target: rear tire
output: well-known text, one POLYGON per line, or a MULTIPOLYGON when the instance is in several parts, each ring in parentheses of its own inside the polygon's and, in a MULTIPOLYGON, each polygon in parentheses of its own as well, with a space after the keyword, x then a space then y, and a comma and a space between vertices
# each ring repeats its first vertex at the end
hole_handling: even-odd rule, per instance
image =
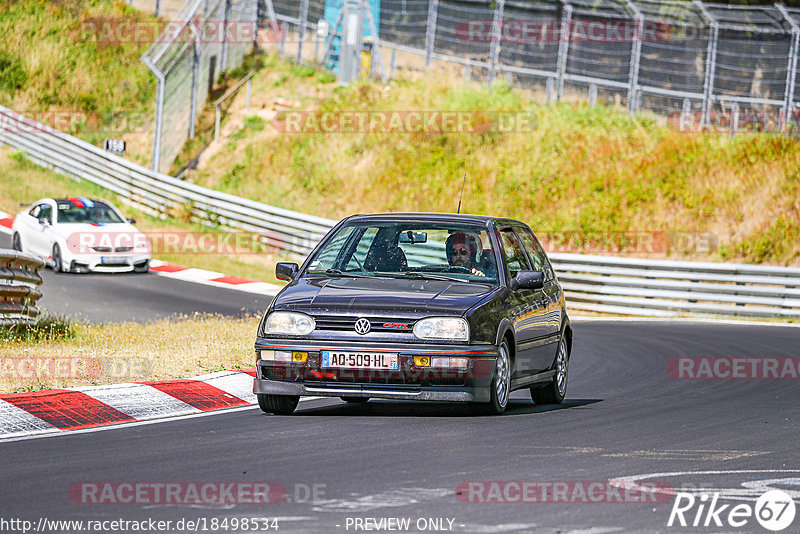
POLYGON ((535 389, 531 387, 531 396, 536 404, 559 404, 564 400, 566 392, 568 376, 569 355, 565 339, 562 337, 560 342, 556 359, 554 363, 554 367, 555 373, 551 382, 546 387, 535 389))
POLYGON ((498 415, 503 413, 507 406, 510 394, 510 378, 512 373, 511 364, 507 342, 503 341, 499 349, 494 376, 491 383, 491 397, 489 403, 479 403, 473 404, 473 411, 479 415, 498 415))
POLYGON ((53 265, 53 272, 59 273, 63 271, 63 262, 59 245, 55 244, 52 251, 53 265))
POLYGON ((263 412, 278 415, 289 415, 294 412, 299 402, 299 396, 285 396, 279 395, 257 394, 258 403, 263 412))
POLYGON ((347 403, 352 404, 365 404, 368 400, 369 402, 369 397, 346 397, 341 397, 341 399, 347 403))
POLYGON ((12 242, 12 246, 13 250, 20 252, 22 252, 22 247, 21 238, 19 234, 20 233, 15 232, 13 235, 12 242))

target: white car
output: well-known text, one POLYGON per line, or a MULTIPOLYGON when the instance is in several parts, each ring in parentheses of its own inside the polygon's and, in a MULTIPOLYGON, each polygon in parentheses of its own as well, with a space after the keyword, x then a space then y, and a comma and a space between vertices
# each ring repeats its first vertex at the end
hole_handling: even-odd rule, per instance
POLYGON ((84 197, 72 197, 64 199, 45 198, 34 203, 31 207, 17 215, 12 226, 13 249, 41 255, 55 272, 147 272, 152 255, 152 246, 147 237, 133 226, 134 220, 125 218, 110 202, 103 200, 94 200, 84 197))

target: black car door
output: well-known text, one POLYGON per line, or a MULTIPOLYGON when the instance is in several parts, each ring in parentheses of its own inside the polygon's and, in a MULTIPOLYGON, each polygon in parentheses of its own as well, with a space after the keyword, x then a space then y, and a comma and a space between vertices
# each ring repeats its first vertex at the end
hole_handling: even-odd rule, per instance
POLYGON ((555 275, 543 249, 532 231, 526 227, 515 228, 534 270, 538 270, 544 272, 544 286, 538 293, 537 298, 541 300, 545 310, 543 327, 547 337, 537 351, 535 364, 537 368, 545 370, 550 368, 556 356, 558 339, 560 332, 562 311, 560 303, 561 289, 556 279, 555 275))
MULTIPOLYGON (((547 328, 544 324, 546 311, 543 302, 541 290, 523 289, 510 290, 509 310, 514 329, 516 344, 516 353, 514 371, 512 378, 519 378, 536 373, 542 370, 539 363, 542 359, 540 345, 547 336, 547 328)), ((506 275, 509 282, 513 279, 519 270, 531 270, 531 266, 517 235, 510 226, 499 230, 501 244, 507 271, 506 275)))

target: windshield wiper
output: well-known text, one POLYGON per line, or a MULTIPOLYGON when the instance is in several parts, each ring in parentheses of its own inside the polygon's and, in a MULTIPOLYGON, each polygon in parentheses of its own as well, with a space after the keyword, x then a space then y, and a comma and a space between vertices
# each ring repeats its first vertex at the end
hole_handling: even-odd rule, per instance
POLYGON ((454 278, 434 274, 426 273, 415 271, 405 271, 403 272, 385 272, 375 273, 378 274, 407 277, 410 278, 414 278, 436 280, 452 282, 455 281, 461 281, 454 278))
POLYGON ((345 276, 349 278, 371 278, 373 277, 362 274, 350 273, 337 269, 326 269, 323 271, 312 271, 308 274, 320 274, 324 273, 327 274, 331 274, 335 276, 345 276))

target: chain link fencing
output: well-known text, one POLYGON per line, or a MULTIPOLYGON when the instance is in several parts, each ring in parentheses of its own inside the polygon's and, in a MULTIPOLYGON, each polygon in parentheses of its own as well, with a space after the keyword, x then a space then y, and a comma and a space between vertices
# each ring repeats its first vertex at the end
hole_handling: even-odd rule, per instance
MULTIPOLYGON (((800 29, 800 9, 777 4, 770 6, 736 6, 695 1, 632 0, 380 0, 378 34, 372 38, 373 60, 377 52, 388 66, 387 72, 376 72, 383 78, 393 77, 398 68, 422 68, 438 60, 462 65, 465 78, 491 83, 501 77, 513 85, 540 91, 547 102, 567 98, 625 106, 634 114, 645 109, 664 116, 679 129, 692 131, 771 132, 798 134, 800 81, 796 76, 800 29)), ((286 25, 278 45, 281 52, 293 44, 296 62, 332 63, 330 57, 317 57, 319 49, 335 60, 335 42, 343 37, 343 27, 329 23, 323 46, 305 47, 321 20, 336 19, 330 15, 343 8, 344 0, 259 0, 262 22, 286 25)), ((368 0, 352 0, 366 10, 368 0)))
POLYGON ((207 101, 217 79, 221 73, 240 66, 244 57, 257 42, 257 4, 255 0, 190 0, 166 23, 163 31, 141 59, 158 79, 154 130, 152 167, 154 171, 167 172, 187 140, 194 137, 198 114, 207 101))

